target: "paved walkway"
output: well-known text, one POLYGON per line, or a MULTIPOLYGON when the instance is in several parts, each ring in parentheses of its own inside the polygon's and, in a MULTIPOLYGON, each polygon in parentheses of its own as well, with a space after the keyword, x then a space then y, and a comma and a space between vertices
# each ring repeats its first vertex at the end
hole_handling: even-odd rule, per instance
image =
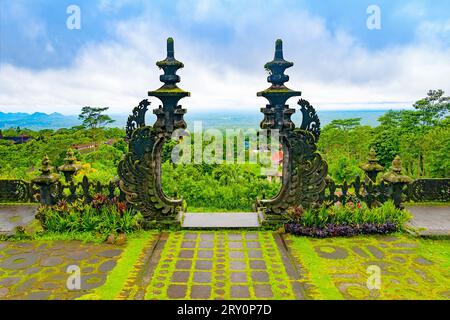
POLYGON ((260 226, 260 221, 258 213, 254 212, 234 212, 230 213, 185 213, 183 221, 183 227, 186 228, 255 228, 260 226))
POLYGON ((129 239, 125 246, 85 244, 74 241, 0 242, 0 299, 237 299, 450 299, 450 240, 419 239, 405 236, 390 236, 316 239, 286 235, 265 231, 225 231, 217 232, 189 231, 163 233, 147 232, 137 238, 129 239), (67 288, 68 266, 80 267, 81 287, 78 291, 67 288), (370 289, 367 282, 371 274, 368 269, 378 267, 382 286, 378 289, 370 289))
POLYGON ((295 275, 288 273, 292 266, 285 266, 282 244, 271 232, 182 232, 169 234, 166 241, 152 279, 146 290, 146 298, 151 299, 290 299, 303 298, 301 290, 295 290, 290 282, 295 280, 295 275))
POLYGON ((10 235, 14 234, 17 226, 21 226, 25 227, 33 221, 37 211, 37 205, 0 205, 0 235, 10 235))
POLYGON ((0 242, 0 299, 75 299, 104 284, 108 274, 115 266, 117 260, 122 252, 122 248, 109 245, 101 245, 85 244, 74 241, 43 241, 38 242, 0 242), (67 270, 69 266, 78 267, 82 276, 80 290, 68 290, 67 281, 70 275, 67 270))
POLYGON ((413 218, 409 225, 419 229, 419 235, 430 236, 441 236, 443 235, 450 236, 450 207, 428 206, 412 206, 407 208, 413 216, 413 218))

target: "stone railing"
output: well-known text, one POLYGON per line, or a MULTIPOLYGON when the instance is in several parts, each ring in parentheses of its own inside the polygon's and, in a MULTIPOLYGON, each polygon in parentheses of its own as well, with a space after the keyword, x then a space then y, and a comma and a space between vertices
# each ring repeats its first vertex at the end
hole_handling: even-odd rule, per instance
POLYGON ((116 198, 121 201, 125 201, 125 196, 119 187, 119 179, 112 180, 107 184, 103 184, 97 181, 90 181, 88 177, 84 176, 81 182, 75 182, 74 177, 81 166, 74 161, 73 152, 69 149, 64 165, 60 166, 58 170, 61 174, 52 172, 55 171, 46 155, 42 161, 41 174, 29 182, 22 180, 0 180, 0 203, 40 203, 44 205, 52 205, 61 200, 69 202, 73 202, 80 199, 86 203, 90 203, 96 194, 101 194, 106 196, 110 199, 116 198))
MULTIPOLYGON (((404 201, 422 202, 431 201, 450 201, 450 178, 444 179, 419 179, 413 180, 402 174, 401 160, 398 156, 393 161, 391 169, 384 174, 380 183, 375 183, 378 174, 383 168, 376 163, 376 157, 372 150, 369 156, 369 163, 361 166, 365 173, 364 181, 358 176, 351 182, 337 184, 328 176, 325 190, 320 195, 320 202, 339 202, 343 204, 356 199, 364 202, 370 207, 377 203, 382 203, 388 200, 393 200, 396 206, 401 207, 404 201)), ((111 199, 115 198, 125 202, 125 194, 120 190, 118 177, 107 184, 103 184, 97 181, 90 181, 88 177, 84 176, 81 182, 74 182, 74 176, 81 167, 75 162, 72 151, 70 149, 64 165, 58 168, 58 173, 53 173, 53 169, 47 156, 42 160, 41 174, 30 182, 22 180, 0 180, 0 203, 40 203, 46 205, 51 205, 56 203, 60 200, 71 202, 82 199, 86 203, 90 203, 96 194, 102 194, 111 199)))

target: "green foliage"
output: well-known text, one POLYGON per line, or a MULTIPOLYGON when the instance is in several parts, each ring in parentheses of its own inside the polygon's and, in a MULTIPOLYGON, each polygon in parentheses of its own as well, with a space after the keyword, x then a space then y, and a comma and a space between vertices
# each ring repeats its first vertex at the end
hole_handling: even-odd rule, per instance
POLYGON ((92 129, 95 129, 114 122, 108 115, 102 114, 110 108, 108 107, 100 108, 85 106, 82 110, 78 118, 82 121, 84 127, 92 129))
POLYGON ((361 118, 350 118, 348 119, 340 119, 332 120, 330 124, 329 123, 329 127, 333 129, 346 130, 350 130, 355 128, 356 127, 360 126, 361 118))
POLYGON ((368 208, 364 203, 358 202, 348 202, 345 206, 339 203, 330 206, 326 204, 317 209, 312 209, 304 210, 301 208, 288 208, 288 215, 290 218, 290 222, 294 222, 302 226, 309 227, 323 228, 327 225, 347 225, 351 226, 370 223, 378 225, 389 222, 395 224, 396 227, 401 230, 406 222, 410 220, 411 216, 407 211, 396 208, 392 201, 384 202, 380 207, 372 208, 368 208))
POLYGON ((263 196, 270 197, 276 195, 280 188, 280 184, 276 182, 269 182, 260 172, 260 166, 247 164, 240 165, 236 164, 209 165, 205 164, 199 165, 191 165, 183 164, 175 165, 169 162, 165 162, 162 167, 162 182, 164 191, 168 196, 173 196, 177 195, 183 197, 190 208, 204 208, 215 211, 219 210, 232 211, 230 210, 245 211, 251 211, 256 199, 263 196))
POLYGON ((46 232, 67 233, 88 233, 104 235, 119 233, 129 233, 141 229, 143 219, 141 213, 136 213, 129 209, 126 209, 124 204, 119 202, 110 202, 98 194, 94 199, 91 205, 84 204, 82 201, 77 201, 71 204, 65 202, 61 202, 57 205, 49 207, 41 207, 37 216, 46 232))

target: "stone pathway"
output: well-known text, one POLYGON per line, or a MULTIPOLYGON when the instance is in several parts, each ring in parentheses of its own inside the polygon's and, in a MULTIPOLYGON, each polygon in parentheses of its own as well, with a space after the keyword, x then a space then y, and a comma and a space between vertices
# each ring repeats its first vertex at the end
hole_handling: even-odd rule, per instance
POLYGON ((307 298, 314 299, 450 299, 450 240, 421 240, 405 236, 388 236, 345 238, 315 239, 286 236, 289 247, 301 272, 307 298), (369 286, 371 277, 375 272, 379 272, 379 288, 369 286))
POLYGON ((419 229, 419 234, 425 236, 450 236, 450 207, 428 206, 412 206, 407 208, 411 213, 414 217, 410 223, 411 226, 419 229))
POLYGON ((256 228, 260 226, 260 219, 257 212, 244 212, 242 213, 234 212, 232 213, 185 213, 183 221, 183 227, 186 228, 256 228))
POLYGON ((14 234, 17 226, 21 226, 25 227, 33 221, 37 211, 38 205, 0 205, 0 235, 10 235, 14 234))
POLYGON ((117 260, 122 252, 122 248, 110 245, 102 245, 84 244, 79 242, 55 241, 47 241, 45 242, 0 242, 0 299, 75 299, 104 284, 107 275, 115 266, 117 260), (70 275, 67 271, 69 266, 75 266, 80 268, 81 276, 81 290, 68 290, 66 283, 70 275))
POLYGON ((290 284, 290 279, 287 273, 277 244, 271 232, 177 232, 170 234, 166 242, 159 262, 153 274, 153 278, 146 291, 146 299, 295 299, 297 295, 290 284))
POLYGON ((122 247, 104 244, 99 245, 68 241, 0 242, 0 299, 127 299, 363 299, 450 299, 450 240, 421 239, 405 236, 384 236, 318 239, 293 236, 261 231, 188 231, 160 233, 148 232, 130 240, 122 247), (81 273, 81 290, 69 290, 66 285, 68 277, 67 268, 72 265, 79 266, 81 273), (368 288, 368 280, 374 267, 379 269, 381 285, 378 289, 368 288))

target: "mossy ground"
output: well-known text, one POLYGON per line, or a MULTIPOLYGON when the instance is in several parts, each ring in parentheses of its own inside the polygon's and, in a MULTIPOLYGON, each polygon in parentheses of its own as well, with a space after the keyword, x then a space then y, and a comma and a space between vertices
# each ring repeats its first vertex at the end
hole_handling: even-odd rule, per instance
POLYGON ((287 270, 283 252, 271 231, 235 231, 183 231, 167 232, 165 242, 159 242, 161 247, 151 271, 147 263, 160 236, 158 232, 141 232, 129 237, 125 246, 83 243, 50 236, 47 240, 34 241, 0 242, 0 299, 144 299, 298 299, 294 286, 299 285, 304 289, 304 299, 450 299, 450 240, 421 239, 403 235, 318 239, 285 235, 289 251, 298 270, 298 278, 294 279, 287 270), (81 267, 85 290, 70 293, 65 286, 68 275, 66 269, 68 264, 77 264, 81 267), (380 267, 380 289, 368 289, 369 266, 380 267), (116 251, 113 256, 105 253, 116 251), (143 275, 149 277, 145 282, 143 275))
POLYGON ((419 239, 403 235, 383 236, 344 238, 316 239, 301 237, 288 236, 289 247, 305 276, 303 280, 307 284, 309 298, 316 299, 450 299, 450 240, 433 240, 419 239), (381 281, 379 289, 371 287, 371 265, 379 268, 381 281))

